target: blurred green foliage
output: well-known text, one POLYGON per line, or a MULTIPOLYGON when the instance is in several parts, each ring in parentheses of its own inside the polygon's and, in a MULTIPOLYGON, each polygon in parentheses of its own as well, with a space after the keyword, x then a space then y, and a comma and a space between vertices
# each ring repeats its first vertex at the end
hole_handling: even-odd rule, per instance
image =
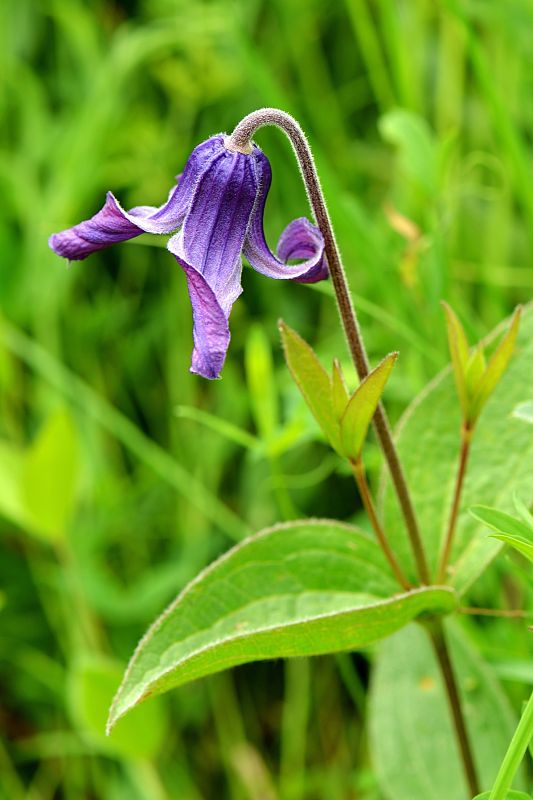
MULTIPOLYGON (((447 359, 439 299, 446 298, 460 311, 472 340, 484 334, 519 302, 531 297, 533 220, 531 3, 527 0, 180 0, 105 1, 20 0, 0 4, 0 438, 0 798, 37 800, 91 798, 157 800, 209 798, 307 800, 381 799, 369 760, 364 727, 369 655, 250 666, 173 692, 150 712, 151 738, 125 732, 122 744, 104 743, 95 728, 118 671, 149 621, 206 562, 251 530, 298 514, 359 518, 353 486, 327 448, 283 366, 276 323, 280 316, 316 345, 324 364, 339 356, 351 377, 330 288, 278 284, 245 270, 245 293, 232 312, 232 344, 221 382, 209 383, 189 374, 191 316, 184 278, 169 254, 148 238, 108 250, 70 268, 47 249, 48 235, 94 213, 112 188, 126 206, 162 202, 193 146, 218 130, 230 131, 242 115, 262 105, 278 105, 296 116, 309 134, 374 364, 391 349, 402 353, 386 395, 393 418, 447 359)), ((289 145, 277 131, 263 130, 256 138, 272 161, 274 180, 268 205, 267 232, 272 243, 290 218, 307 213, 305 196, 289 145)), ((508 620, 468 626, 470 638, 496 666, 518 708, 530 665, 525 637, 508 620)), ((511 558, 496 565, 472 590, 471 604, 506 606, 524 602, 522 565, 511 558)), ((380 464, 376 449, 367 458, 375 476, 380 464)))

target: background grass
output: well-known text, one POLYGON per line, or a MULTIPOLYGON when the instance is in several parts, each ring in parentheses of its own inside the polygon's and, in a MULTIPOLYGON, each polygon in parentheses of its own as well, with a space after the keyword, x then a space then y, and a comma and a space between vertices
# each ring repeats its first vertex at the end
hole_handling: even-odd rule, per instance
MULTIPOLYGON (((386 395, 393 419, 447 360, 440 298, 456 306, 473 337, 487 333, 517 302, 531 299, 533 218, 531 3, 527 0, 337 0, 147 0, 136 2, 20 0, 0 4, 0 182, 2 202, 0 221, 0 483, 1 529, 0 694, 0 795, 11 800, 61 798, 177 798, 380 799, 369 761, 363 724, 370 654, 249 666, 168 694, 151 717, 124 734, 125 745, 104 741, 98 713, 146 624, 203 565, 249 531, 302 513, 361 520, 350 480, 327 449, 288 377, 282 362, 275 320, 281 316, 315 344, 326 361, 338 354, 351 374, 330 289, 278 284, 245 269, 244 294, 231 315, 232 343, 222 381, 210 383, 189 374, 191 316, 184 278, 170 255, 149 238, 110 249, 70 268, 47 248, 48 235, 95 213, 110 187, 126 206, 161 203, 193 146, 217 131, 230 131, 242 115, 261 105, 278 105, 298 117, 312 143, 373 362, 394 348, 402 355, 386 395), (53 501, 64 492, 65 520, 45 533, 12 503, 21 481, 14 462, 47 425, 59 424, 72 449, 72 487, 52 482, 62 456, 51 444, 32 484, 53 501)), ((273 243, 289 219, 307 212, 305 197, 289 145, 277 131, 263 130, 256 139, 272 161, 274 180, 267 210, 267 233, 273 243)), ((526 640, 509 622, 489 622, 469 630, 500 673, 517 704, 531 672, 526 640)), ((513 605, 520 601, 518 567, 502 562, 475 589, 471 602, 513 605)), ((370 446, 368 458, 374 477, 380 464, 377 451, 370 446)))

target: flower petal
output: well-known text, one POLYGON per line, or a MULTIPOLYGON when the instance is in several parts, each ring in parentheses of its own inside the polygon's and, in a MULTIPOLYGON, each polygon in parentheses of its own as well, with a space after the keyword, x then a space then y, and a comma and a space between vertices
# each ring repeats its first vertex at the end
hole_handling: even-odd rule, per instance
POLYGON ((271 169, 268 160, 259 148, 254 148, 254 155, 259 189, 256 203, 244 245, 243 252, 252 267, 257 271, 269 277, 280 279, 292 279, 302 282, 315 282, 327 278, 328 274, 327 262, 324 253, 324 244, 322 235, 318 228, 305 218, 300 218, 290 223, 282 234, 278 244, 278 258, 271 251, 266 242, 263 227, 263 221, 266 198, 271 184, 271 169), (304 262, 292 266, 284 262, 292 258, 306 258, 304 262))
POLYGON ((234 302, 241 292, 240 277, 242 269, 241 252, 257 193, 257 185, 252 156, 229 151, 222 145, 218 155, 203 172, 197 184, 182 230, 170 249, 175 255, 191 265, 204 276, 227 317, 234 302))
POLYGON ((208 378, 218 377, 223 366, 230 337, 228 320, 233 304, 242 291, 240 280, 242 269, 241 252, 257 192, 255 172, 251 156, 226 150, 221 141, 219 150, 198 180, 182 230, 170 239, 167 246, 186 274, 193 313, 193 336, 195 344, 192 359, 191 371, 208 378))
POLYGON ((176 186, 171 189, 166 203, 159 207, 141 206, 125 211, 112 193, 108 191, 103 208, 89 220, 84 221, 69 229, 52 235, 49 240, 49 245, 57 254, 72 260, 82 260, 92 253, 118 242, 133 238, 145 232, 162 234, 174 231, 181 225, 191 201, 196 183, 221 146, 222 138, 219 134, 204 142, 193 151, 176 186))
POLYGON ((204 276, 180 257, 176 256, 178 262, 184 271, 186 276, 193 315, 193 333, 194 345, 190 371, 209 379, 217 378, 222 370, 230 340, 230 335, 227 317, 220 305, 214 292, 207 282, 204 276))

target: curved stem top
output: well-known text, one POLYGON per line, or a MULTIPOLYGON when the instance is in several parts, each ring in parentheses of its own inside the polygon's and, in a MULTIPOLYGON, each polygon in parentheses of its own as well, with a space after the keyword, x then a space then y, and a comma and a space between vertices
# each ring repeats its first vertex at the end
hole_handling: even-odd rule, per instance
MULTIPOLYGON (((293 147, 316 222, 323 236, 326 255, 347 343, 360 380, 366 377, 371 370, 352 301, 345 272, 310 147, 303 131, 297 121, 289 114, 279 109, 263 108, 250 113, 240 121, 225 143, 228 149, 246 153, 251 152, 251 141, 254 134, 261 127, 271 125, 281 128, 289 139, 293 147)), ((421 582, 425 584, 430 584, 430 575, 416 517, 403 471, 393 440, 387 417, 381 402, 376 409, 373 423, 387 462, 402 511, 421 582)))

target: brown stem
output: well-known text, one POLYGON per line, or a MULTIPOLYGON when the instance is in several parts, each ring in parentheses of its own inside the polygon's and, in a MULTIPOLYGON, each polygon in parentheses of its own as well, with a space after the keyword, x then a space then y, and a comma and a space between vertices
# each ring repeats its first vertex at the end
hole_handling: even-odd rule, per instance
MULTIPOLYGON (((299 165, 306 190, 317 224, 324 238, 325 250, 345 335, 353 361, 360 379, 364 379, 370 371, 368 359, 353 305, 345 272, 311 151, 305 135, 297 122, 288 114, 278 109, 264 108, 245 116, 225 142, 227 148, 246 153, 251 152, 251 138, 258 129, 266 125, 275 125, 283 130, 291 142, 299 165)), ((387 416, 381 403, 377 407, 373 420, 377 436, 388 464, 395 489, 401 507, 421 582, 429 585, 430 577, 424 550, 414 510, 405 478, 393 440, 387 416)))
POLYGON ((377 515, 375 507, 366 478, 364 467, 361 458, 356 461, 351 463, 352 471, 357 484, 362 502, 376 535, 383 552, 400 584, 405 590, 409 591, 412 587, 404 575, 397 561, 377 515))
POLYGON ((463 425, 461 431, 461 447, 455 486, 446 535, 443 546, 441 550, 437 575, 437 583, 443 583, 446 579, 446 571, 452 548, 455 532, 461 497, 468 460, 473 429, 467 425, 463 425))
POLYGON ((427 626, 426 625, 444 682, 447 694, 457 742, 459 748, 465 775, 471 797, 477 796, 480 792, 479 783, 471 746, 462 708, 457 684, 445 637, 442 621, 438 620, 427 626))

